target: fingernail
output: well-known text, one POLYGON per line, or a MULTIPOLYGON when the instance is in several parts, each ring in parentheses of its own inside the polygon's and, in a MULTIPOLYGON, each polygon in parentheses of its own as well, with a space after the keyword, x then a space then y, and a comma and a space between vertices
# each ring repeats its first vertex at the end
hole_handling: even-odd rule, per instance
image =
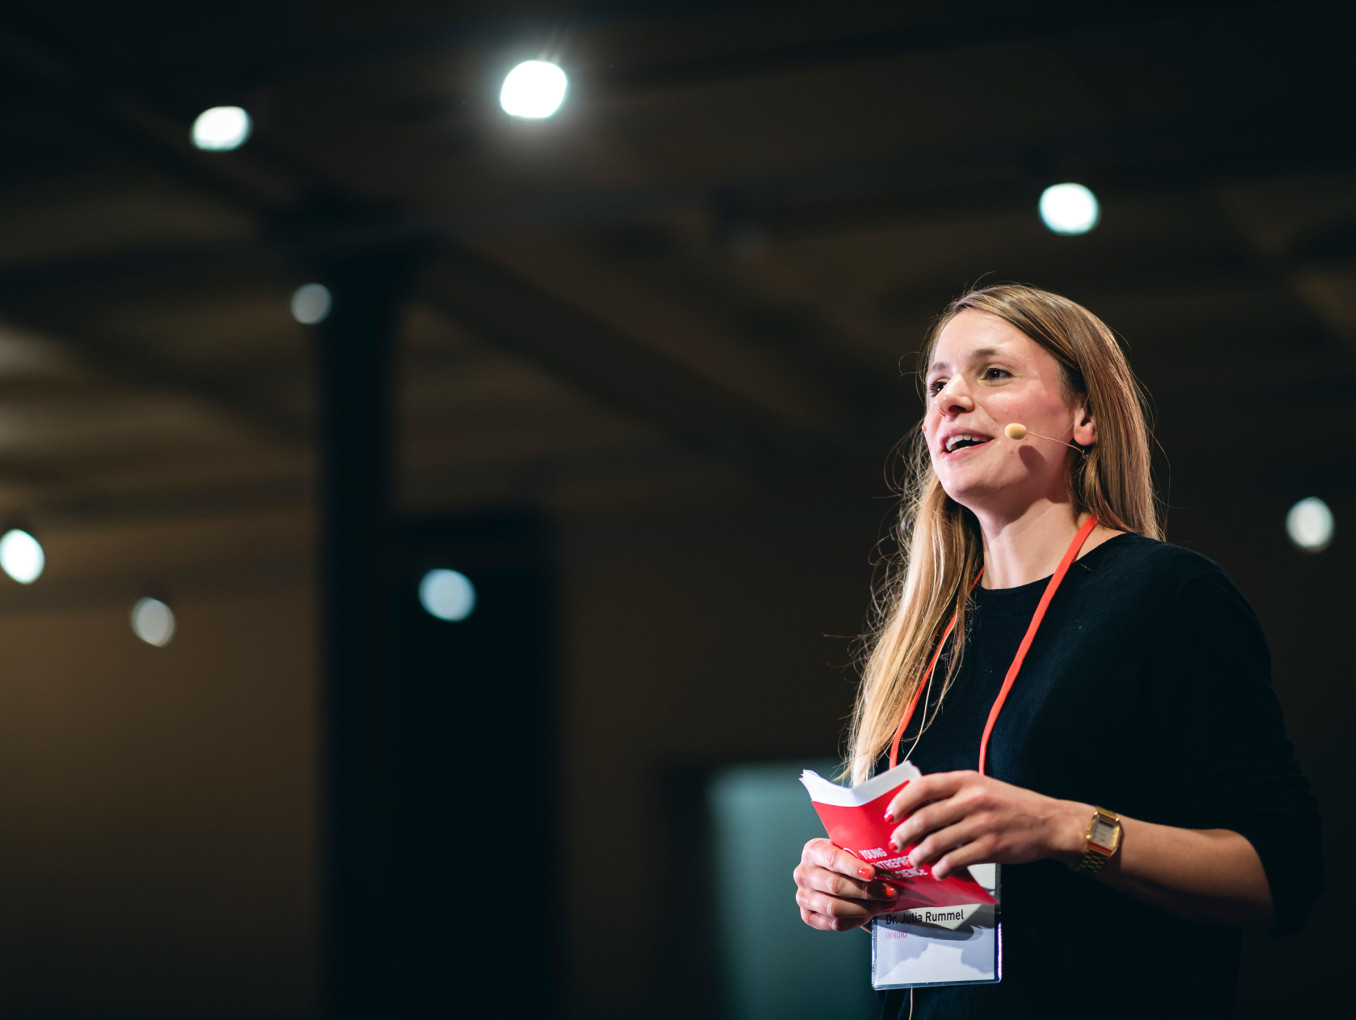
POLYGON ((867 866, 863 866, 858 869, 858 876, 865 880, 869 880, 873 878, 873 872, 871 868, 867 866))
POLYGON ((895 887, 893 885, 885 884, 885 894, 887 898, 896 898, 899 894, 899 890, 895 887))
POLYGON ((892 812, 887 810, 883 816, 885 822, 890 823, 894 822, 894 817, 892 812))

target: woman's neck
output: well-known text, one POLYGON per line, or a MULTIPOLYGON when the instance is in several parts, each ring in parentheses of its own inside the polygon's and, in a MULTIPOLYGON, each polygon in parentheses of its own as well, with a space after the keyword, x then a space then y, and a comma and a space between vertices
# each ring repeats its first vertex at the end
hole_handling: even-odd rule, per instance
MULTIPOLYGON (((1017 519, 997 519, 977 513, 983 538, 984 568, 981 584, 986 588, 1009 588, 1021 586, 1052 575, 1087 515, 1077 516, 1069 503, 1040 502, 1031 506, 1017 519)), ((1116 533, 1099 525, 1085 543, 1082 552, 1086 553, 1116 533)))

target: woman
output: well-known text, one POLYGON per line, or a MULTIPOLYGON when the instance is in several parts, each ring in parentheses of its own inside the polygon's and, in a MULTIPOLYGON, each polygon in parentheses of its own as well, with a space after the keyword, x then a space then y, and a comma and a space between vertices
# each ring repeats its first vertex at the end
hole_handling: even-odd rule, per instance
MULTIPOLYGON (((855 783, 890 763, 892 747, 924 772, 889 804, 894 843, 939 876, 982 861, 1002 865, 1003 980, 999 983, 887 993, 884 1015, 956 1017, 1231 1013, 1243 925, 1286 931, 1299 927, 1321 884, 1317 816, 1270 687, 1267 650, 1252 612, 1219 568, 1198 555, 1162 543, 1149 473, 1149 438, 1137 387, 1115 337, 1095 316, 1063 296, 1005 284, 975 291, 952 302, 934 329, 924 357, 927 404, 901 520, 901 560, 880 603, 851 732, 848 768, 855 783)), ((860 927, 890 908, 894 892, 857 858, 819 838, 806 844, 795 878, 802 920, 825 931, 860 927)))

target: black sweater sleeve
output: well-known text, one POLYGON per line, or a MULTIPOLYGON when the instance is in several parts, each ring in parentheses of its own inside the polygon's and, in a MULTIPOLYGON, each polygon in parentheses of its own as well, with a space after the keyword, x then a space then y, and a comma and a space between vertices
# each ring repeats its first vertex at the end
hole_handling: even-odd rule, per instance
POLYGON ((1179 583, 1174 597, 1165 600, 1166 656, 1151 685, 1156 718, 1164 720, 1166 745, 1175 751, 1184 818, 1178 823, 1197 828, 1221 828, 1239 832, 1255 847, 1263 865, 1275 904, 1275 934, 1298 930, 1323 886, 1319 815, 1315 801, 1286 734, 1281 708, 1270 681, 1270 656, 1258 622, 1246 601, 1220 569, 1204 560, 1203 569, 1191 571, 1179 583))

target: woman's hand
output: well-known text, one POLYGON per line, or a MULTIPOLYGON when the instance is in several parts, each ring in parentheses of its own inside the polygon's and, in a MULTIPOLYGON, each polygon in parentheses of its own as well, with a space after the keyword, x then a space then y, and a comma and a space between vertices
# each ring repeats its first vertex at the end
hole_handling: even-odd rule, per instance
POLYGON ((804 923, 821 930, 842 931, 865 925, 873 916, 890 910, 897 895, 895 888, 876 878, 876 870, 823 837, 805 843, 801 862, 793 872, 797 888, 796 899, 804 923))
MULTIPOLYGON (((905 819, 892 833, 892 842, 901 849, 911 846, 910 859, 915 866, 931 864, 934 876, 942 878, 960 868, 980 863, 1017 864, 1051 857, 1075 868, 1086 848, 1088 827, 1095 809, 1089 804, 1059 800, 971 772, 935 773, 910 782, 892 800, 886 813, 893 819, 905 819)), ((1183 918, 1206 924, 1273 924, 1276 917, 1269 884, 1256 850, 1240 833, 1225 829, 1195 830, 1145 822, 1121 815, 1122 836, 1119 851, 1092 877, 1098 882, 1183 918)))
POLYGON ((1055 799, 969 771, 930 774, 908 783, 892 800, 887 810, 887 820, 905 819, 894 831, 891 840, 899 851, 912 847, 909 857, 914 866, 931 865, 934 876, 940 879, 965 866, 993 862, 1014 865, 1053 856, 1068 864, 1077 864, 1084 848, 1086 827, 1093 811, 1091 806, 1055 799))

